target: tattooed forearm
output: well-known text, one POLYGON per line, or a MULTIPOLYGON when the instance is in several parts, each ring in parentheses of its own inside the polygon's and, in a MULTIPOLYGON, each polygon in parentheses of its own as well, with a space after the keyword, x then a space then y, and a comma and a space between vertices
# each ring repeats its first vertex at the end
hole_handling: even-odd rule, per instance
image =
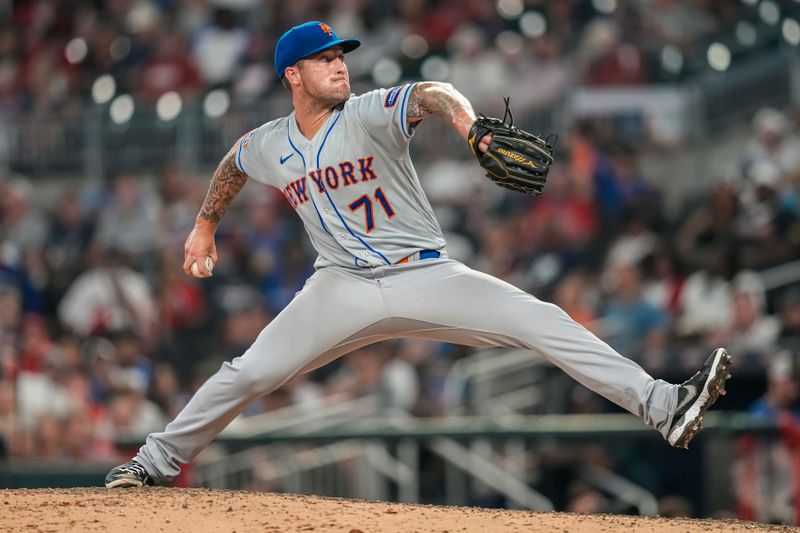
POLYGON ((409 122, 416 122, 432 115, 438 116, 453 126, 460 135, 466 139, 467 134, 476 117, 472 106, 468 100, 449 83, 433 82, 420 82, 413 87, 408 99, 406 117, 409 122))
POLYGON ((198 218, 217 224, 222 218, 231 202, 241 190, 248 177, 235 164, 236 146, 234 146, 222 160, 214 174, 207 194, 199 213, 198 218))

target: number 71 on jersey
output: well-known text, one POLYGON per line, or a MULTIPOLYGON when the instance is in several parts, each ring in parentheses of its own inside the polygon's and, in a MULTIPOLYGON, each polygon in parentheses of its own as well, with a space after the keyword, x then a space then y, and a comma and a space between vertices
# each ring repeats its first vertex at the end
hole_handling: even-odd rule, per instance
MULTIPOLYGON (((375 226, 373 204, 371 197, 366 193, 348 205, 352 212, 364 206, 366 229, 367 233, 371 232, 375 226)), ((379 202, 389 220, 395 215, 395 212, 385 195, 380 186, 373 193, 374 198, 379 202)))

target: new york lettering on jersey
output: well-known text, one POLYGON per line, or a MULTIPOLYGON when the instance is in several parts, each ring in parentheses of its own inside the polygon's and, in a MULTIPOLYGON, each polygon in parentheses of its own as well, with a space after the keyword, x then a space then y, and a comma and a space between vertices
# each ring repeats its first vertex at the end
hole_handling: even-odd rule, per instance
POLYGON ((282 190, 283 195, 295 209, 309 201, 307 190, 307 182, 313 182, 319 194, 324 194, 327 190, 334 191, 340 187, 348 187, 363 182, 368 182, 377 179, 377 175, 372 168, 374 156, 359 158, 357 167, 352 161, 343 161, 334 166, 329 165, 322 169, 317 169, 288 183, 282 190))

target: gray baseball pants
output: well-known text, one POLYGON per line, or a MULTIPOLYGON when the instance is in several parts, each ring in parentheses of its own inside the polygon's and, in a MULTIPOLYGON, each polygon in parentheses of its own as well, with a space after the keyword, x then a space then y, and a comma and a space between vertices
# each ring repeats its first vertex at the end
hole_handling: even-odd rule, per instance
POLYGON ((263 330, 250 348, 241 356, 227 362, 201 386, 190 401, 163 432, 150 434, 135 459, 156 479, 177 476, 181 465, 189 462, 252 401, 271 392, 296 375, 313 370, 353 350, 383 340, 399 337, 427 339, 480 347, 516 347, 537 352, 585 386, 636 415, 666 438, 677 403, 678 386, 651 377, 636 363, 624 357, 572 319, 556 305, 546 303, 501 280, 471 269, 456 261, 442 258, 360 270, 326 266, 314 273, 287 307, 263 330))

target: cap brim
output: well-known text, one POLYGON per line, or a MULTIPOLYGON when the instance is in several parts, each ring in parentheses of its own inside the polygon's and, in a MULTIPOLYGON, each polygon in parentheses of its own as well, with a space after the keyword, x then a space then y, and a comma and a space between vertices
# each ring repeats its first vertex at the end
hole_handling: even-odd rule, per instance
POLYGON ((322 46, 310 52, 301 59, 304 59, 319 52, 320 52, 338 45, 342 46, 344 53, 348 53, 358 48, 361 44, 360 40, 352 39, 340 39, 326 43, 322 46))

